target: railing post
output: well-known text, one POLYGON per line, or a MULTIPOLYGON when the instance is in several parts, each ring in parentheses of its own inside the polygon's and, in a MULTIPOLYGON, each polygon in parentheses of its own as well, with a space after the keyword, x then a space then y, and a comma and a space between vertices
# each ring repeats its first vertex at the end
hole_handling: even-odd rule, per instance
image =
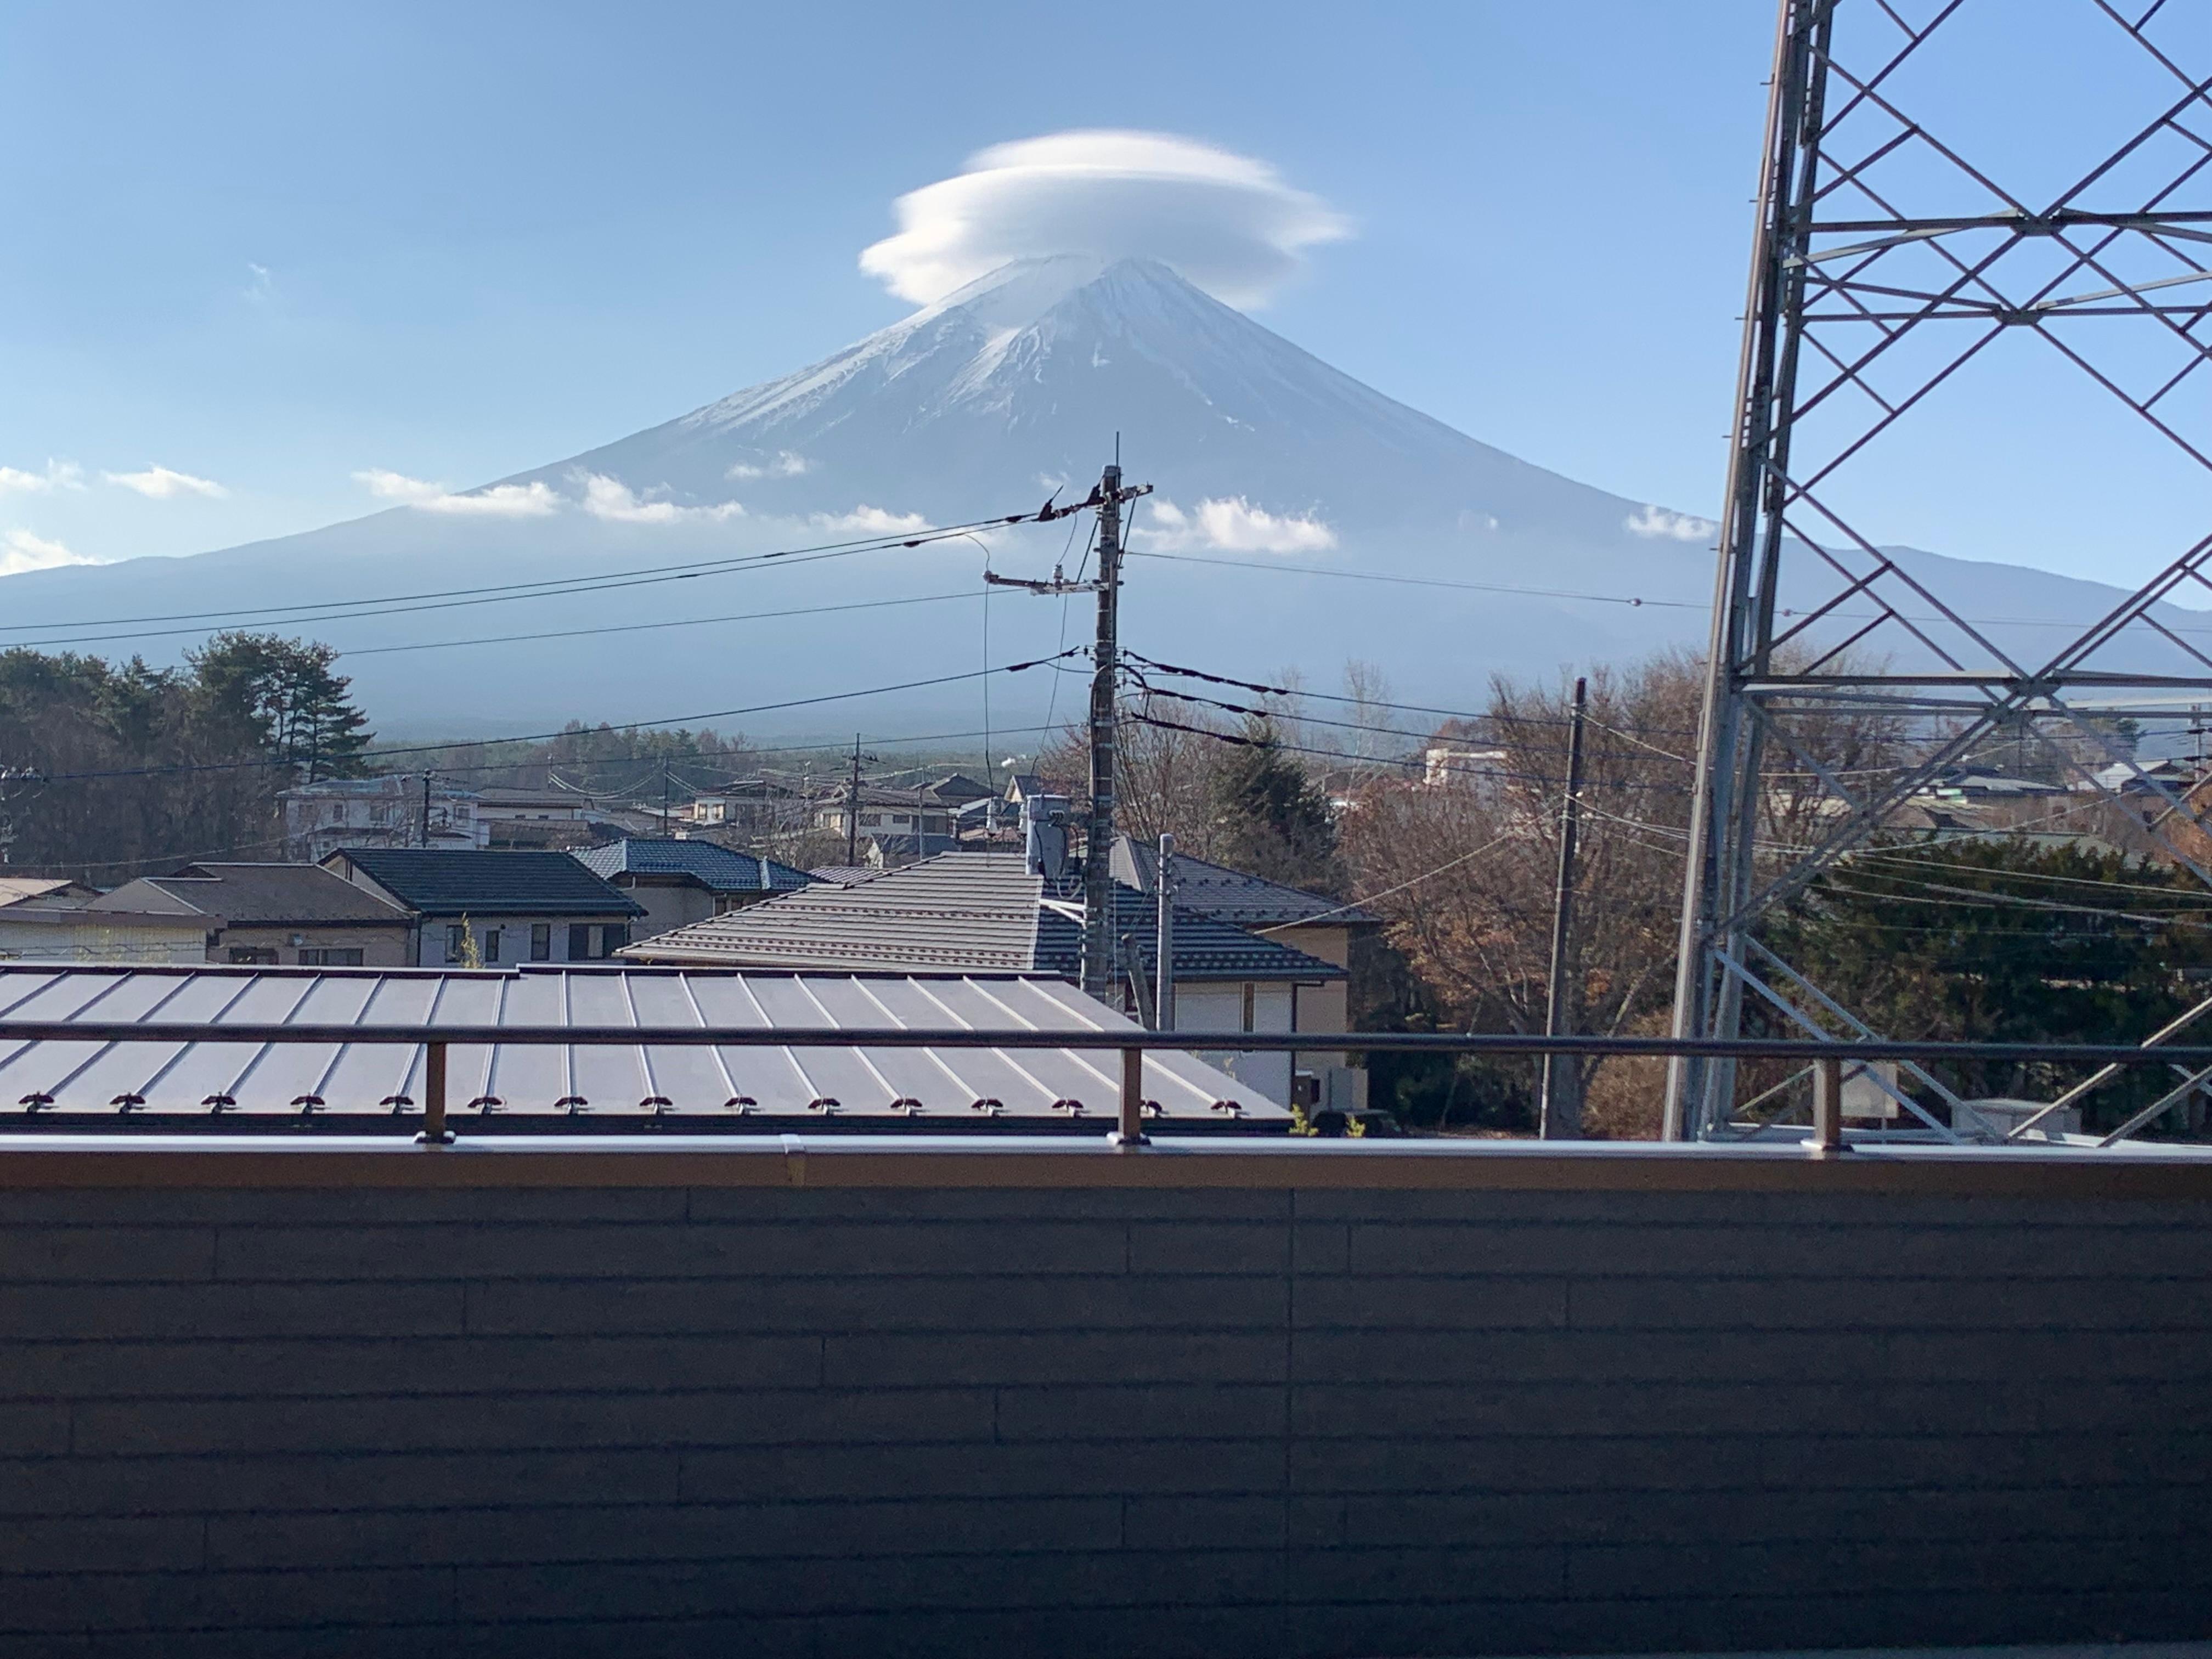
POLYGON ((1814 1068, 1813 1137, 1808 1145, 1814 1152, 1825 1155, 1845 1151, 1842 1128, 1842 1061, 1837 1057, 1824 1055, 1815 1059, 1814 1068))
POLYGON ((423 1128, 416 1138, 418 1144, 439 1146, 453 1144, 454 1135, 447 1124, 447 1043, 434 1041, 425 1044, 423 1095, 423 1128))
POLYGON ((1140 1146, 1151 1144, 1144 1131, 1143 1111, 1143 1073, 1144 1050, 1133 1043, 1121 1050, 1121 1075, 1117 1129, 1110 1138, 1114 1145, 1126 1147, 1140 1146))

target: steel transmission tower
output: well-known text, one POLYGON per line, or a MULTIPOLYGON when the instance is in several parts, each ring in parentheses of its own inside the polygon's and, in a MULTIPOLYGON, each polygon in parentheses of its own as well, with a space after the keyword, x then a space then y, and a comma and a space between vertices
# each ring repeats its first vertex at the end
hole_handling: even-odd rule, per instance
MULTIPOLYGON (((1899 446, 1942 438, 1962 389, 2027 350, 2055 354, 2080 399, 2134 413, 2114 424, 2172 456, 2191 500, 2212 500, 2212 376, 2203 374, 2212 243, 2212 58, 2201 5, 2147 0, 1784 0, 1778 30, 1693 799, 1674 1031, 1680 1037, 1737 1036, 1749 1007, 1784 1032, 1866 1035, 1866 1025, 1761 937, 1778 908, 1891 823, 1900 808, 1978 750, 2027 757, 2092 800, 2124 788, 2181 860, 2204 877, 2203 840, 2181 833, 2208 805, 2136 765, 2122 719, 2172 718, 2212 693, 2212 659, 2175 619, 2172 601, 2212 601, 2212 536, 2156 550, 2165 568, 2108 613, 2015 627, 1964 615, 1932 589, 1925 561, 1879 545, 1855 522, 1899 446), (1850 725, 1882 734, 1876 759, 1846 762, 1814 733, 1850 725), (1991 105, 2030 130, 2033 143, 1986 142, 1991 105), (2055 96, 2015 77, 2039 51, 2055 96), (1794 800, 1788 835, 1778 830, 1777 799, 1794 800)), ((1736 1102, 1733 1063, 1685 1059, 1668 1075, 1667 1133, 1695 1139, 1723 1130, 1736 1102)), ((1956 1103, 1936 1078, 1906 1077, 1899 1103, 1944 1133, 1958 1132, 1905 1096, 1915 1088, 1956 1103)), ((1967 502, 1981 481, 1964 470, 1943 481, 1948 500, 1967 502)))

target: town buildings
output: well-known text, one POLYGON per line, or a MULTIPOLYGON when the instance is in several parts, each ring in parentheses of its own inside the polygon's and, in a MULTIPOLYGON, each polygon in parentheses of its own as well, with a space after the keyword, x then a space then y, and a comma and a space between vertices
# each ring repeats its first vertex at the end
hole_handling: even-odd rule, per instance
POLYGON ((803 889, 813 879, 808 872, 757 854, 732 850, 704 840, 628 837, 605 846, 580 850, 573 854, 582 865, 644 908, 638 935, 647 938, 727 913, 778 894, 803 889))
POLYGON ((314 864, 200 862, 164 876, 139 878, 91 902, 88 912, 172 915, 192 920, 204 929, 205 961, 242 965, 396 967, 410 963, 413 927, 410 914, 398 904, 314 864))
POLYGON ((434 849, 352 848, 331 854, 322 866, 400 908, 410 919, 409 964, 423 966, 603 962, 627 945, 645 908, 566 853, 547 851, 454 852, 434 849))

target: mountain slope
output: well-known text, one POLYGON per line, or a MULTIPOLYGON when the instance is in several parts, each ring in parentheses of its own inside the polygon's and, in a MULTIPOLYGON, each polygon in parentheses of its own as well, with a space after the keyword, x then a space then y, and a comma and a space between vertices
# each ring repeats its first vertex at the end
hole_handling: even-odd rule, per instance
MULTIPOLYGON (((1703 641, 1711 576, 1709 526, 1537 468, 1382 396, 1148 261, 1061 258, 1013 264, 820 362, 597 449, 484 487, 538 492, 540 516, 507 519, 482 511, 488 495, 388 511, 308 533, 183 559, 39 573, 7 581, 13 640, 39 622, 351 599, 648 567, 846 538, 903 523, 968 521, 1032 507, 1051 489, 1079 497, 1120 442, 1131 478, 1158 486, 1133 520, 1125 637, 1146 654, 1255 678, 1295 668, 1324 688, 1351 656, 1375 662, 1413 701, 1470 707, 1492 673, 1528 674, 1703 641), (1317 568, 1644 600, 1643 605, 1346 580, 1317 568)), ((385 732, 535 730, 573 715, 617 720, 690 714, 972 670, 989 661, 1036 656, 1086 631, 1061 604, 1003 594, 983 611, 981 545, 965 542, 571 597, 299 622, 295 629, 331 641, 385 732), (574 637, 509 638, 908 599, 927 603, 574 637), (428 641, 494 641, 440 650, 398 649, 428 641)), ((1910 556, 1925 580, 1976 615, 2086 617, 2118 592, 2022 569, 1910 556)), ((758 732, 960 731, 981 723, 982 686, 974 681, 869 702, 821 705, 731 721, 758 732)), ((1076 706, 1038 672, 994 683, 994 720, 1001 728, 1076 706)), ((1070 547, 1058 527, 992 533, 990 556, 1001 571, 1042 574, 1070 547)), ((178 637, 97 640, 82 648, 163 656, 179 647, 178 637)), ((2006 635, 2027 656, 2059 636, 2049 627, 2006 635)))

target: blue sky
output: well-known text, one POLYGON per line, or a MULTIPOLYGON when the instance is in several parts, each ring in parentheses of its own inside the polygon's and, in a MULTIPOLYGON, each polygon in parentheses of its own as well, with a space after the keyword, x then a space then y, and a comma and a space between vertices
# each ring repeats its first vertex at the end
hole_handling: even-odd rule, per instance
MULTIPOLYGON (((893 230, 891 203, 990 145, 1083 126, 1182 133, 1265 161, 1353 222, 1258 313, 1271 326, 1386 392, 1531 460, 1632 497, 1709 513, 1720 490, 1772 3, 1216 4, 811 5, 12 6, 0 15, 0 104, 15 142, 0 272, 0 465, 52 481, 0 495, 0 531, 101 558, 201 550, 356 516, 376 506, 352 475, 375 467, 461 487, 555 459, 817 358, 909 308, 857 267, 860 250, 893 230)), ((2140 464, 2131 427, 2104 422, 2063 441, 2040 414, 2066 395, 2028 364, 2007 380, 2016 431, 1949 422, 1950 444, 1914 444, 1864 507, 1878 535, 2108 577, 2132 573, 2204 517, 2202 483, 2140 464), (1955 486, 1957 458, 2018 457, 2026 441, 2081 462, 2028 469, 2035 490, 1968 501, 1955 486), (2110 544, 2115 491, 2130 501, 2126 548, 2110 544)), ((2042 141, 2033 123, 2009 136, 2028 161, 2042 141)))

